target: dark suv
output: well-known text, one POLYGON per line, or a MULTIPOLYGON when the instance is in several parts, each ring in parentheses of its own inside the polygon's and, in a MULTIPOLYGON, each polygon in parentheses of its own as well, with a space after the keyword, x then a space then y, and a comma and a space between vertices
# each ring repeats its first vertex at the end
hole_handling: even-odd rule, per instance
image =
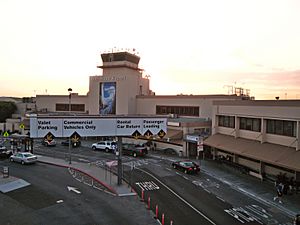
POLYGON ((147 149, 144 145, 128 144, 123 144, 122 151, 123 155, 129 155, 135 157, 140 156, 144 156, 148 153, 147 149))

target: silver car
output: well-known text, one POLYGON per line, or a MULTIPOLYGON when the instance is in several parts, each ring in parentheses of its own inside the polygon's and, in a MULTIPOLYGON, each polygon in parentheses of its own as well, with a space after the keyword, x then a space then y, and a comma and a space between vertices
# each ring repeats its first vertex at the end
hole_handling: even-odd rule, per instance
POLYGON ((23 152, 19 152, 11 156, 10 157, 10 161, 13 162, 20 162, 22 164, 26 164, 35 163, 37 160, 37 156, 32 154, 33 153, 23 152))

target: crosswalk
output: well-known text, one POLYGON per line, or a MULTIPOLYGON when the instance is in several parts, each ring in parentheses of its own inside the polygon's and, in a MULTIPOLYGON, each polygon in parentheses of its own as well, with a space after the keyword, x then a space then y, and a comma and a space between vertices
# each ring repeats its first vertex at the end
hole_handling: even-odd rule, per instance
POLYGON ((275 219, 273 217, 270 213, 267 212, 267 210, 260 206, 256 205, 252 204, 254 205, 247 205, 243 207, 235 207, 228 209, 223 210, 225 211, 225 212, 233 217, 241 223, 243 224, 246 223, 257 222, 260 224, 264 224, 283 225, 292 225, 292 223, 288 222, 284 223, 280 223, 275 219))
MULTIPOLYGON (((141 167, 145 165, 153 164, 157 164, 158 160, 154 159, 142 159, 134 160, 130 157, 126 158, 127 157, 122 157, 122 164, 123 166, 127 166, 131 168, 137 168, 141 167)), ((110 159, 105 159, 101 160, 98 160, 92 163, 99 167, 105 167, 107 162, 112 160, 110 159)))

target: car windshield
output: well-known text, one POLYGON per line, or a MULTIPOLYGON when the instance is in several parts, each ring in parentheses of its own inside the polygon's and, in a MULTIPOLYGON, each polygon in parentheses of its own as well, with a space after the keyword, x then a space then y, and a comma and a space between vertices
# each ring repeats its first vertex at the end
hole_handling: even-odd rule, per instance
POLYGON ((184 166, 194 166, 193 162, 183 162, 184 166))
POLYGON ((23 154, 23 156, 26 158, 34 156, 33 155, 29 153, 25 153, 27 154, 23 154))

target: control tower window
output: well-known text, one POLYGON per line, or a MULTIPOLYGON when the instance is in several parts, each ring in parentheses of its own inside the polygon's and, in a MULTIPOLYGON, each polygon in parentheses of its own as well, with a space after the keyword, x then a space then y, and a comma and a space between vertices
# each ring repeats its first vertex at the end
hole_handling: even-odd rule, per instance
POLYGON ((109 57, 109 62, 112 62, 113 60, 113 54, 110 54, 109 57))
POLYGON ((140 90, 139 91, 140 93, 138 94, 142 95, 143 91, 142 93, 142 85, 140 85, 140 90))

